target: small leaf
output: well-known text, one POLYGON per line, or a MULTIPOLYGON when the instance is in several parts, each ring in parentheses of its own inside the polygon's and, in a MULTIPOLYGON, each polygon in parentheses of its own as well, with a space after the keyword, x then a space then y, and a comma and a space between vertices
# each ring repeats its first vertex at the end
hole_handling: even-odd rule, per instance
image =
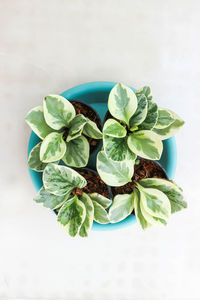
POLYGON ((148 108, 146 117, 144 121, 139 125, 139 129, 142 130, 149 130, 153 129, 157 122, 158 116, 158 109, 157 104, 151 101, 149 101, 148 104, 148 108))
POLYGON ((134 206, 134 199, 133 194, 123 194, 115 196, 113 203, 109 210, 109 219, 111 223, 114 223, 119 222, 123 220, 129 215, 132 213, 134 206))
POLYGON ((69 132, 67 138, 67 140, 65 141, 69 142, 69 141, 74 139, 81 135, 84 127, 87 122, 87 119, 81 114, 77 114, 79 115, 76 115, 72 121, 69 126, 70 126, 69 132))
POLYGON ((121 138, 125 137, 127 133, 126 128, 123 126, 117 121, 113 119, 108 119, 105 123, 103 129, 103 134, 107 135, 112 137, 121 138))
POLYGON ((133 127, 133 126, 141 124, 145 119, 147 115, 148 106, 148 102, 146 96, 143 94, 137 96, 138 106, 136 111, 132 117, 131 116, 130 123, 130 127, 134 128, 133 127))
POLYGON ((109 220, 107 212, 104 208, 104 207, 99 204, 98 202, 94 201, 92 201, 94 206, 94 219, 97 223, 104 224, 108 224, 109 222, 109 220))
POLYGON ((61 159, 65 153, 66 149, 66 144, 62 137, 62 133, 53 132, 46 136, 46 137, 43 141, 40 148, 40 160, 43 162, 47 163, 56 161, 61 159))
POLYGON ((82 237, 87 237, 89 232, 91 229, 93 223, 94 215, 94 206, 92 201, 89 196, 85 193, 83 193, 80 199, 83 203, 85 205, 86 211, 86 216, 84 221, 81 226, 79 231, 79 235, 82 237))
POLYGON ((117 83, 112 89, 109 95, 108 102, 108 107, 110 112, 112 116, 119 120, 124 122, 125 123, 129 126, 129 121, 132 116, 135 112, 137 108, 137 98, 134 92, 128 87, 120 83, 117 83))
POLYGON ((80 201, 76 195, 71 199, 67 201, 66 201, 59 211, 57 219, 59 223, 64 226, 64 228, 69 235, 73 237, 76 236, 79 230, 85 219, 86 215, 86 210, 85 206, 82 201, 80 201))
POLYGON ((176 134, 180 127, 184 125, 184 121, 176 114, 174 112, 170 111, 172 113, 173 117, 175 120, 172 124, 165 128, 161 129, 154 128, 153 131, 160 136, 161 139, 163 140, 167 139, 176 134))
POLYGON ((92 200, 92 201, 96 201, 97 202, 106 209, 107 208, 111 205, 112 201, 109 199, 98 193, 90 193, 89 195, 92 200))
POLYGON ((140 208, 143 216, 146 220, 146 221, 152 225, 167 225, 167 222, 163 219, 150 215, 145 209, 143 205, 143 203, 144 202, 140 201, 140 208))
POLYGON ((34 201, 38 203, 42 203, 44 207, 46 207, 52 209, 56 209, 60 207, 69 197, 70 193, 67 194, 62 196, 57 196, 48 192, 43 186, 39 191, 34 199, 34 201))
POLYGON ((44 98, 43 102, 44 112, 44 116, 47 124, 52 128, 56 130, 59 130, 64 127, 68 127, 70 123, 75 116, 76 115, 75 110, 73 106, 68 100, 61 96, 57 95, 49 95, 44 98))
POLYGON ((104 151, 109 158, 115 161, 119 161, 130 160, 135 161, 136 157, 136 156, 129 148, 127 144, 127 137, 123 138, 117 138, 105 135, 104 134, 103 141, 104 151))
POLYGON ((102 139, 102 134, 98 127, 97 127, 96 123, 87 118, 87 122, 84 126, 83 132, 85 135, 94 139, 102 139))
POLYGON ((152 100, 152 96, 150 87, 148 86, 144 86, 144 87, 136 91, 136 95, 140 95, 144 94, 149 102, 150 101, 152 100))
POLYGON ((43 183, 46 190, 55 195, 61 196, 67 194, 77 187, 81 189, 87 185, 87 183, 84 177, 82 177, 79 173, 68 167, 52 164, 48 164, 44 171, 43 176, 43 183))
POLYGON ((36 134, 38 136, 42 139, 44 139, 49 133, 53 132, 53 129, 48 126, 44 118, 43 109, 43 108, 41 105, 30 110, 27 115, 25 119, 25 120, 30 127, 36 134))
POLYGON ((129 135, 128 140, 128 146, 132 152, 133 152, 139 156, 140 156, 147 159, 158 160, 160 159, 163 149, 163 145, 158 135, 157 136, 154 132, 147 130, 142 130, 133 133, 129 135))
POLYGON ((121 186, 129 182, 130 182, 134 172, 134 162, 132 161, 127 161, 117 162, 110 159, 106 156, 105 152, 102 151, 98 153, 97 158, 97 170, 100 176, 105 183, 111 186, 121 186))
POLYGON ((46 166, 47 164, 42 162, 40 159, 40 149, 42 142, 41 142, 37 144, 31 151, 29 155, 28 162, 29 168, 38 172, 42 172, 46 166))
POLYGON ((62 159, 66 165, 73 167, 77 167, 77 168, 81 167, 85 167, 87 165, 89 157, 89 143, 85 137, 83 136, 77 137, 79 138, 74 139, 67 143, 67 146, 65 154, 62 158, 62 159))
POLYGON ((156 124, 154 128, 161 129, 165 128, 172 124, 175 120, 172 114, 169 110, 158 108, 158 119, 156 124))
POLYGON ((140 205, 140 201, 141 201, 139 197, 140 195, 139 196, 139 191, 135 188, 133 193, 134 201, 134 209, 136 217, 136 218, 138 222, 141 226, 143 230, 145 230, 151 227, 151 225, 145 218, 142 213, 140 205))
POLYGON ((162 192, 167 196, 170 201, 171 207, 171 213, 174 213, 179 211, 185 208, 187 208, 187 203, 184 196, 182 191, 180 187, 179 187, 174 183, 167 180, 162 179, 158 178, 149 178, 139 181, 140 186, 141 185, 147 188, 149 187, 160 190, 162 192))

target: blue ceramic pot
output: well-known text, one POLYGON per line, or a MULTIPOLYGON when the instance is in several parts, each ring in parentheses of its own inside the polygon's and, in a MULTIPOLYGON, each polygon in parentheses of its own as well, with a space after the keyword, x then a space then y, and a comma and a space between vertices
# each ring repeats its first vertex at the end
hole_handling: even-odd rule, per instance
MULTIPOLYGON (((100 117, 103 123, 104 117, 107 111, 107 102, 110 91, 116 83, 112 82, 98 81, 100 82, 91 82, 79 85, 65 91, 61 95, 69 100, 73 99, 82 101, 92 106, 96 110, 100 117)), ((163 141, 163 151, 162 156, 159 162, 166 172, 168 177, 170 180, 174 178, 176 168, 177 160, 177 152, 175 139, 176 138, 172 137, 168 139, 163 141)), ((114 224, 107 224, 105 225, 94 222, 92 229, 95 230, 113 230, 128 226, 135 223, 136 219, 134 215, 131 215, 122 221, 114 224)), ((42 184, 42 174, 29 169, 29 171, 33 184, 37 191, 41 188, 42 184)), ((28 155, 31 150, 40 140, 33 131, 30 137, 28 148, 28 155)), ((87 168, 88 167, 95 169, 96 157, 97 153, 101 147, 101 144, 96 152, 91 155, 87 168)), ((136 89, 132 88, 134 91, 136 89)))

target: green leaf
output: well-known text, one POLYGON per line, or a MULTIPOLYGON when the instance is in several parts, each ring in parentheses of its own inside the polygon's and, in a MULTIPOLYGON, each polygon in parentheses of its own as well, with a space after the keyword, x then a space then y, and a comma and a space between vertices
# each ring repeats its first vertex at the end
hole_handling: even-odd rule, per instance
POLYGON ((97 223, 104 224, 108 224, 109 222, 108 214, 104 207, 97 202, 96 201, 92 201, 94 206, 94 219, 97 223))
POLYGON ((138 222, 141 226, 143 230, 145 230, 152 226, 151 225, 144 217, 141 210, 140 204, 139 191, 135 188, 133 193, 134 201, 134 209, 136 217, 136 218, 138 222))
POLYGON ((86 216, 84 221, 81 226, 79 231, 79 235, 82 237, 87 237, 90 230, 92 226, 94 217, 94 206, 92 201, 89 196, 85 193, 83 193, 80 199, 83 203, 85 205, 86 211, 86 216))
POLYGON ((152 100, 152 96, 150 87, 148 86, 144 86, 144 87, 136 91, 136 95, 140 95, 144 94, 146 96, 147 100, 151 101, 152 100))
POLYGON ((53 131, 53 129, 48 126, 44 118, 43 108, 41 105, 30 110, 27 115, 25 119, 25 120, 30 127, 36 134, 38 136, 42 139, 44 139, 47 135, 53 131))
POLYGON ((29 168, 38 172, 42 172, 46 166, 47 164, 42 162, 40 159, 40 149, 42 142, 41 142, 37 144, 31 151, 29 155, 28 162, 29 168))
POLYGON ((132 213, 134 206, 134 199, 133 194, 122 194, 114 197, 113 203, 109 210, 109 219, 111 223, 115 223, 125 219, 126 217, 132 213))
POLYGON ((98 127, 97 127, 96 123, 87 118, 87 122, 84 126, 83 132, 85 135, 94 139, 102 139, 102 134, 98 127))
POLYGON ((57 196, 48 192, 43 186, 39 191, 34 199, 34 201, 38 203, 42 203, 44 207, 46 207, 52 209, 56 209, 60 207, 69 197, 70 193, 67 194, 62 196, 57 196))
POLYGON ((171 213, 174 213, 181 210, 185 208, 187 208, 187 203, 184 196, 182 191, 180 187, 179 187, 174 183, 170 181, 158 178, 149 178, 138 181, 140 182, 138 183, 144 187, 148 188, 148 187, 160 190, 162 192, 167 196, 170 201, 171 207, 171 213))
POLYGON ((160 159, 163 149, 163 145, 161 140, 158 135, 157 136, 154 132, 147 130, 142 130, 133 133, 129 135, 128 140, 128 146, 132 152, 133 152, 139 156, 140 156, 147 159, 158 160, 160 159))
POLYGON ((105 135, 103 137, 103 142, 104 150, 107 156, 111 159, 115 161, 119 161, 130 160, 135 161, 136 157, 136 156, 129 148, 127 144, 127 137, 123 138, 117 138, 105 135))
POLYGON ((87 122, 87 119, 81 114, 77 114, 79 115, 76 115, 72 121, 69 126, 70 126, 69 132, 67 138, 67 142, 76 138, 82 134, 83 130, 84 127, 87 122))
POLYGON ((71 199, 67 201, 66 201, 59 211, 57 219, 59 223, 61 223, 68 234, 73 237, 76 236, 79 230, 85 219, 86 215, 86 210, 85 206, 82 201, 80 201, 76 195, 71 199))
POLYGON ((97 202, 106 209, 107 208, 111 205, 112 201, 109 199, 98 193, 90 193, 89 195, 92 200, 92 201, 96 201, 97 202))
POLYGON ((142 130, 149 130, 153 129, 157 122, 158 116, 158 109, 157 104, 151 101, 149 101, 148 104, 148 108, 146 117, 144 121, 139 125, 139 129, 142 130))
POLYGON ((53 132, 46 136, 41 145, 40 150, 40 160, 43 162, 47 163, 56 161, 61 159, 65 153, 66 149, 66 144, 62 137, 62 133, 53 132))
POLYGON ((45 97, 43 101, 44 115, 46 122, 50 127, 56 130, 59 130, 64 127, 68 127, 70 123, 75 116, 76 115, 75 110, 73 106, 68 100, 61 96, 57 95, 49 95, 45 97))
POLYGON ((140 200, 146 212, 154 217, 155 217, 162 219, 164 219, 167 223, 168 221, 171 213, 171 209, 170 202, 167 196, 162 192, 156 189, 150 188, 145 188, 141 186, 141 185, 137 183, 137 186, 139 190, 140 194, 140 200))
POLYGON ((61 196, 67 194, 77 187, 81 189, 87 185, 87 183, 84 177, 82 177, 79 173, 68 167, 59 165, 52 164, 48 164, 44 171, 43 176, 43 183, 46 190, 55 195, 61 196))
POLYGON ((89 157, 89 143, 85 137, 83 136, 77 137, 79 138, 74 139, 67 143, 67 146, 65 154, 62 159, 66 165, 79 168, 79 167, 83 167, 87 165, 89 157))
POLYGON ((134 162, 132 161, 127 161, 117 162, 110 159, 106 156, 105 152, 102 151, 98 153, 97 158, 97 170, 100 176, 105 183, 111 186, 121 186, 131 181, 134 171, 134 162))
POLYGON ((172 136, 176 134, 180 127, 184 125, 184 121, 176 114, 174 112, 170 111, 170 112, 175 120, 172 124, 165 128, 161 129, 154 128, 153 131, 160 136, 161 139, 163 140, 167 139, 172 136))
POLYGON ((171 112, 168 110, 160 108, 158 108, 158 117, 157 122, 154 128, 161 129, 165 128, 172 124, 175 120, 171 112))
POLYGON ((113 119, 108 119, 105 123, 103 129, 103 134, 107 135, 112 137, 121 138, 125 137, 127 134, 126 128, 125 128, 117 121, 113 119))
POLYGON ((108 107, 110 112, 112 116, 119 120, 124 122, 125 123, 129 126, 129 121, 131 117, 135 112, 137 108, 137 98, 134 92, 128 87, 120 83, 117 83, 112 89, 109 95, 108 102, 108 107))
POLYGON ((143 216, 149 224, 154 225, 167 225, 167 223, 164 219, 153 216, 148 213, 145 209, 143 205, 143 203, 144 202, 140 201, 140 208, 143 216))
POLYGON ((142 94, 137 96, 138 104, 137 110, 136 111, 132 117, 131 116, 130 123, 130 127, 141 124, 145 119, 147 115, 148 106, 148 102, 147 99, 144 94, 142 94))

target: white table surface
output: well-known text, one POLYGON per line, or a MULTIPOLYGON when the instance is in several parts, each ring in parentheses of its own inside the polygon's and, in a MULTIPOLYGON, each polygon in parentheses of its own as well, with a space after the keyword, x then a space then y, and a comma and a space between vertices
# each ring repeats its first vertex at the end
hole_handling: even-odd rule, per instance
POLYGON ((0 300, 10 299, 83 300, 200 300, 200 178, 199 174, 200 132, 200 49, 199 34, 200 20, 199 16, 200 4, 198 0, 171 0, 167 1, 151 0, 146 1, 118 0, 33 0, 0 0, 0 99, 1 103, 0 158, 1 162, 0 189, 0 300), (136 225, 121 230, 109 232, 91 232, 89 239, 71 239, 60 229, 55 220, 55 216, 46 209, 32 201, 35 191, 28 174, 26 156, 27 146, 30 130, 24 121, 25 114, 32 107, 40 104, 43 97, 49 93, 59 93, 77 84, 97 80, 120 81, 138 88, 146 84, 152 87, 154 98, 161 106, 170 108, 178 113, 187 123, 176 136, 178 148, 178 163, 176 175, 176 182, 183 187, 189 205, 188 209, 173 216, 167 228, 154 228, 145 233, 136 225))

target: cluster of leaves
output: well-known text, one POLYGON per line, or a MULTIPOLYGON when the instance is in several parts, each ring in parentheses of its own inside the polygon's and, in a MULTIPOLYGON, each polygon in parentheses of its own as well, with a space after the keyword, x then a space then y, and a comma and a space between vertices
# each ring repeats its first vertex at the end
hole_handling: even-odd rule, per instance
POLYGON ((42 141, 35 146, 30 153, 28 161, 29 167, 35 171, 42 172, 48 163, 58 162, 61 158, 66 165, 74 167, 83 167, 87 165, 89 157, 89 142, 85 136, 95 139, 102 139, 102 134, 95 123, 81 114, 76 114, 74 107, 68 100, 61 96, 55 95, 49 95, 44 98, 43 105, 34 108, 28 112, 25 120, 31 128, 38 136, 42 141))
POLYGON ((110 205, 112 201, 109 199, 97 193, 86 193, 82 190, 87 184, 87 183, 84 177, 74 170, 65 166, 60 166, 50 162, 45 168, 43 174, 43 186, 39 191, 37 195, 34 199, 37 203, 42 203, 46 207, 57 211, 57 219, 58 221, 69 235, 73 237, 77 235, 77 234, 82 237, 87 237, 94 220, 101 224, 105 224, 109 223, 108 214, 106 210, 110 205), (75 193, 77 188, 79 192, 75 193))

